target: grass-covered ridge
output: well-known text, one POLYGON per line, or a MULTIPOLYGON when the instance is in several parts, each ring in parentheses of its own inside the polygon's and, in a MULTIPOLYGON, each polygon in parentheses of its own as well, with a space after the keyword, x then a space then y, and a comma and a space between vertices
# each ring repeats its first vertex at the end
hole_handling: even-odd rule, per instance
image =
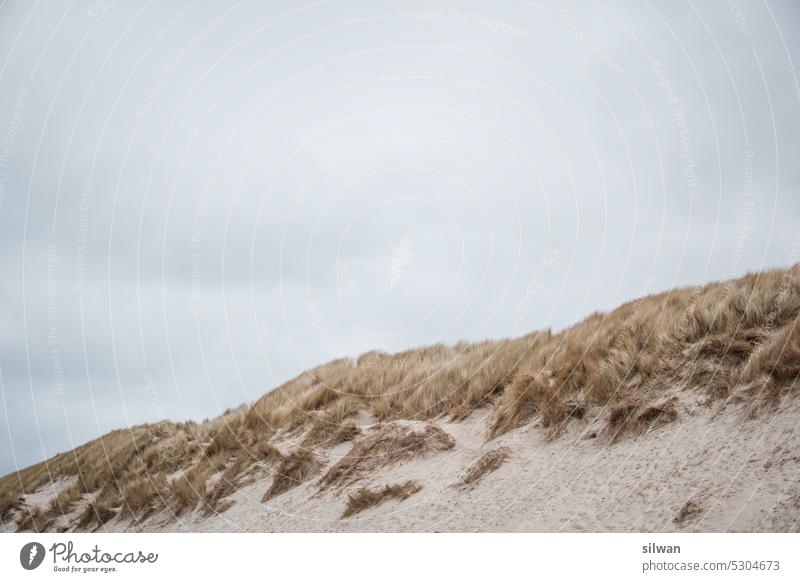
MULTIPOLYGON (((422 442, 410 428, 391 428, 390 421, 425 421, 445 416, 459 422, 478 408, 490 409, 485 435, 490 440, 536 418, 554 439, 573 421, 589 414, 603 417, 609 441, 636 435, 656 423, 676 420, 673 400, 687 389, 702 396, 711 405, 737 403, 753 414, 764 414, 794 392, 800 372, 800 264, 787 269, 751 274, 733 281, 675 290, 638 299, 607 313, 598 313, 561 332, 538 331, 517 339, 433 346, 392 354, 370 352, 356 359, 339 359, 305 372, 253 402, 205 423, 159 423, 114 431, 76 449, 0 479, 0 516, 26 530, 92 529, 113 518, 141 520, 159 511, 177 516, 186 511, 223 512, 233 490, 271 471, 276 477, 264 496, 266 502, 303 482, 320 478, 321 488, 331 480, 330 472, 323 473, 318 457, 333 446, 354 440, 353 450, 408 451, 396 444, 413 441, 423 453, 422 442), (46 507, 31 507, 23 497, 52 483, 68 483, 46 507), (389 427, 364 436, 353 418, 367 413, 389 427), (276 449, 276 437, 297 433, 297 444, 290 452, 276 449)), ((347 475, 361 475, 362 464, 347 475)))

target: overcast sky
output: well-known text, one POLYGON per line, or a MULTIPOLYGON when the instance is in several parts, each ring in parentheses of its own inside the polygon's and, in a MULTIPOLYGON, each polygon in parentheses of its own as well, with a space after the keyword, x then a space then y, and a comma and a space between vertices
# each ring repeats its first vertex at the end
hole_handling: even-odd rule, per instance
POLYGON ((256 2, 0 1, 0 251, 0 473, 4 474, 119 427, 166 418, 202 420, 258 396, 311 365, 373 349, 392 351, 425 344, 517 336, 539 328, 559 328, 643 294, 797 262, 800 231, 800 4, 795 1, 620 1, 553 3, 516 0, 488 6, 486 2, 256 2))

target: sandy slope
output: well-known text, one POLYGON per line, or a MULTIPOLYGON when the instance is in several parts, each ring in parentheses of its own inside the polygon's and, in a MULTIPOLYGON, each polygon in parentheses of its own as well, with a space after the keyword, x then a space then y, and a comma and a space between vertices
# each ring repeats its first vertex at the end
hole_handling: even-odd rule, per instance
POLYGON ((0 481, 0 515, 2 530, 19 528, 67 530, 79 523, 113 530, 418 531, 794 531, 800 529, 800 451, 798 445, 800 346, 800 265, 697 287, 678 289, 629 302, 607 314, 596 313, 566 330, 534 332, 515 339, 423 347, 394 354, 376 352, 335 360, 308 370, 252 402, 203 423, 160 423, 123 428, 0 481), (469 489, 454 486, 476 461, 500 446, 511 451, 506 463, 469 489), (358 467, 354 454, 367 454, 369 467, 351 489, 337 489, 332 468, 341 461, 358 467), (30 509, 44 506, 78 474, 82 480, 63 496, 80 497, 68 516, 30 509), (350 495, 360 492, 351 509, 368 509, 342 520, 350 495), (555 439, 542 424, 567 427, 555 439), (758 413, 748 420, 739 406, 746 404, 758 413), (370 506, 390 493, 394 500, 370 506), (606 431, 623 431, 616 441, 606 431), (487 433, 501 436, 486 443, 487 433), (440 419, 468 418, 458 423, 440 419), (355 415, 361 430, 351 425, 355 415), (332 448, 324 444, 347 441, 332 448))
MULTIPOLYGON (((217 516, 205 517, 201 512, 185 513, 177 518, 162 512, 140 523, 115 518, 104 527, 111 531, 601 531, 800 531, 800 402, 749 420, 731 407, 718 415, 707 405, 680 403, 678 421, 611 444, 601 432, 594 438, 588 437, 602 425, 591 417, 573 422, 567 434, 551 441, 535 422, 485 443, 486 412, 478 412, 463 423, 436 423, 456 439, 455 448, 378 470, 359 485, 379 486, 416 479, 424 488, 404 502, 390 501, 347 519, 340 518, 347 501, 347 491, 319 491, 317 477, 263 504, 260 500, 273 478, 265 466, 259 479, 232 494, 233 506, 217 516), (468 490, 454 486, 465 470, 486 451, 504 445, 513 451, 506 463, 468 490), (689 499, 701 509, 680 524, 673 520, 689 499)), ((347 442, 326 451, 328 467, 348 452, 352 444, 347 442)), ((367 431, 371 420, 363 414, 359 420, 367 431)), ((43 504, 47 495, 36 493, 36 502, 43 504)))
MULTIPOLYGON (((392 500, 349 518, 341 519, 349 490, 320 492, 317 477, 265 503, 260 502, 273 477, 266 466, 256 480, 232 494, 233 505, 222 514, 206 517, 200 510, 176 517, 163 512, 138 523, 129 519, 114 519, 105 526, 106 531, 611 531, 800 531, 800 401, 749 420, 731 407, 720 413, 700 403, 679 405, 679 421, 612 443, 602 433, 600 420, 591 416, 572 423, 567 433, 552 441, 536 422, 485 443, 486 411, 477 413, 462 423, 436 422, 456 440, 456 447, 378 470, 348 490, 367 484, 374 487, 416 479, 424 488, 404 502, 392 500), (505 464, 469 489, 455 486, 466 468, 488 450, 501 446, 508 446, 512 452, 505 464), (701 509, 679 524, 673 520, 689 499, 701 509)), ((348 442, 325 451, 328 468, 345 454, 353 444, 348 442)), ((28 503, 44 506, 58 489, 51 487, 29 496, 28 503)), ((360 423, 367 434, 372 420, 362 413, 360 423)), ((294 438, 282 443, 286 450, 294 445, 294 438)), ((425 423, 403 422, 407 425, 423 427, 425 423)))

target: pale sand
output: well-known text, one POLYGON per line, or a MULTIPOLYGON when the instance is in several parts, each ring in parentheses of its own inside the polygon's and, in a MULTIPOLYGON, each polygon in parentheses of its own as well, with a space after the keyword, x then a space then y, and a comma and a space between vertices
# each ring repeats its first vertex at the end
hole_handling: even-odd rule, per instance
MULTIPOLYGON (((436 424, 456 439, 456 447, 378 470, 351 488, 400 483, 413 479, 422 485, 422 490, 404 501, 390 501, 346 519, 340 518, 347 502, 347 491, 319 491, 319 476, 267 502, 259 501, 273 479, 265 466, 256 481, 239 489, 229 498, 235 503, 222 514, 206 517, 201 510, 175 517, 162 512, 142 522, 115 519, 105 525, 105 531, 151 531, 388 532, 453 531, 458 532, 657 531, 800 531, 800 401, 776 411, 766 411, 749 420, 731 406, 721 413, 700 403, 687 404, 684 391, 678 421, 655 428, 640 436, 626 436, 612 443, 602 433, 603 422, 591 415, 571 423, 567 433, 552 441, 545 430, 533 422, 492 441, 485 442, 488 411, 479 411, 460 424, 437 420, 436 424), (512 451, 506 463, 470 488, 456 487, 465 470, 484 453, 504 445, 512 451), (702 510, 678 524, 673 520, 688 500, 702 510), (597 431, 596 439, 586 436, 597 431)), ((348 452, 353 443, 344 443, 324 452, 326 469, 348 452)), ((358 419, 367 431, 371 420, 362 414, 358 419)), ((47 501, 37 493, 36 504, 47 501)), ((426 424, 404 422, 409 426, 426 424)))

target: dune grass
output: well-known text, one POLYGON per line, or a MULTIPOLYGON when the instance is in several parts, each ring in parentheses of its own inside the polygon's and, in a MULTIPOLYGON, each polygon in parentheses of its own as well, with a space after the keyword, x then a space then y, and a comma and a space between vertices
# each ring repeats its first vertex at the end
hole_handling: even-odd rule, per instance
POLYGON ((443 451, 451 449, 455 446, 455 441, 449 434, 432 424, 427 424, 423 430, 417 431, 401 425, 392 424, 374 429, 371 433, 356 441, 351 450, 322 476, 319 483, 322 489, 333 487, 341 488, 357 481, 380 467, 387 466, 435 451, 443 451))
POLYGON ((486 475, 495 471, 500 468, 510 455, 511 451, 508 447, 501 447, 488 451, 483 455, 471 466, 467 470, 462 477, 459 485, 463 487, 472 487, 486 475))
POLYGON ((306 448, 300 448, 291 452, 284 458, 275 471, 271 485, 262 498, 262 502, 267 501, 292 489, 312 477, 321 467, 319 460, 311 450, 306 448))
MULTIPOLYGON (((604 420, 611 440, 635 434, 678 418, 673 396, 682 390, 701 392, 709 403, 744 404, 754 414, 778 405, 796 389, 800 366, 800 267, 750 274, 735 280, 674 290, 634 300, 608 313, 597 313, 562 331, 541 330, 516 339, 424 347, 393 354, 372 351, 355 359, 343 358, 308 370, 251 403, 201 423, 161 423, 114 431, 80 447, 0 479, 0 520, 19 520, 24 527, 48 528, 56 516, 67 514, 81 496, 93 499, 75 523, 94 527, 110 518, 138 519, 154 511, 220 510, 246 474, 259 470, 276 474, 271 497, 305 481, 319 468, 315 451, 354 439, 353 451, 377 459, 396 459, 407 434, 363 434, 352 419, 360 410, 381 422, 400 420, 427 421, 438 417, 460 422, 481 407, 490 411, 486 435, 490 440, 533 420, 539 420, 555 439, 570 422, 580 422, 589 413, 604 420), (67 477, 75 478, 77 486, 49 507, 25 513, 24 496, 67 477), (298 449, 285 457, 271 444, 275 438, 295 433, 302 436, 298 449)), ((351 482, 370 469, 354 453, 347 463, 323 475, 323 487, 351 482)), ((429 440, 441 446, 447 441, 429 433, 429 440)), ((405 447, 410 452, 426 438, 405 447)))
POLYGON ((360 488, 352 494, 349 495, 347 505, 341 517, 346 518, 376 506, 392 499, 397 499, 403 501, 421 490, 421 485, 414 481, 408 481, 402 484, 388 485, 378 489, 371 489, 367 487, 360 488))

